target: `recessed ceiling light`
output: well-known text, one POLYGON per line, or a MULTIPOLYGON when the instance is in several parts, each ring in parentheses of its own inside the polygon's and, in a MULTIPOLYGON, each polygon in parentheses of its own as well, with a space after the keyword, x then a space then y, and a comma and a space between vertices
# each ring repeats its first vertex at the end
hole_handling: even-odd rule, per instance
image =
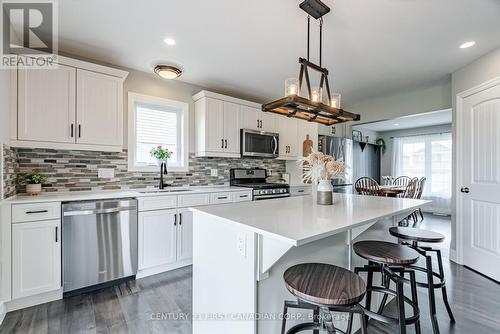
POLYGON ((169 80, 177 78, 182 75, 182 70, 174 66, 166 65, 158 65, 154 68, 154 72, 161 77, 165 79, 169 79, 169 80))
POLYGON ((399 126, 399 124, 397 123, 395 123, 394 126, 399 126))
POLYGON ((473 41, 468 41, 470 42, 466 42, 460 45, 460 48, 463 49, 469 48, 475 45, 477 43, 473 41))
POLYGON ((164 39, 164 41, 166 44, 171 46, 176 44, 176 43, 175 39, 168 37, 164 39))

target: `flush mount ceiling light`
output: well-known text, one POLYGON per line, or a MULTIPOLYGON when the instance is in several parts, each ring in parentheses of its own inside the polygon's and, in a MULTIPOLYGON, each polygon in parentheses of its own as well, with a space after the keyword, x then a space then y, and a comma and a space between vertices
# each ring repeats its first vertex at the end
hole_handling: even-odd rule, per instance
POLYGON ((165 43, 170 46, 172 46, 176 44, 176 43, 175 39, 168 37, 164 39, 164 43, 165 43))
POLYGON ((283 116, 296 118, 326 125, 330 125, 360 120, 360 115, 347 112, 341 108, 341 95, 337 93, 331 93, 328 78, 328 70, 322 67, 322 38, 323 16, 330 12, 330 8, 319 0, 305 0, 298 6, 308 14, 307 21, 307 59, 299 58, 300 70, 298 78, 290 78, 285 81, 285 97, 275 101, 262 105, 262 111, 275 113, 283 116), (319 21, 320 30, 319 35, 320 42, 319 45, 319 65, 310 62, 310 16, 319 21), (321 76, 319 86, 311 87, 309 75, 309 70, 313 70, 319 72, 321 76), (305 79, 307 91, 307 98, 300 95, 303 81, 305 79), (327 102, 323 103, 323 88, 325 86, 327 102))
POLYGON ((472 47, 477 43, 473 41, 469 41, 467 42, 466 42, 460 45, 460 49, 466 49, 472 47))
POLYGON ((177 78, 182 75, 182 70, 174 66, 168 65, 158 65, 154 68, 154 72, 161 77, 165 79, 169 79, 169 80, 177 78))

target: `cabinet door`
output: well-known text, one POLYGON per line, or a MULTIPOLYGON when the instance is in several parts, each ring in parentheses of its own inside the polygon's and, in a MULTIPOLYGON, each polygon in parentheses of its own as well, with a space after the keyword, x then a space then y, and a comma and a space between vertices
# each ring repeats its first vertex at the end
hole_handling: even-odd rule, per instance
POLYGON ((138 264, 140 270, 146 269, 161 265, 172 263, 176 261, 177 217, 175 208, 172 210, 163 210, 144 212, 140 212, 138 216, 138 245, 139 249, 138 253, 139 257, 138 264))
POLYGON ((206 151, 215 152, 224 152, 224 102, 220 100, 210 98, 206 98, 206 130, 206 151))
POLYGON ((224 102, 224 151, 227 153, 236 154, 240 154, 240 127, 239 129, 240 121, 240 105, 233 103, 228 102, 224 102))
POLYGON ((193 217, 192 212, 187 209, 179 209, 178 212, 179 222, 177 230, 177 260, 180 261, 188 260, 192 259, 193 247, 193 217))
POLYGON ((288 135, 287 140, 289 147, 289 151, 288 156, 294 158, 298 156, 299 151, 297 138, 298 134, 298 120, 296 119, 290 119, 288 123, 287 130, 288 128, 287 133, 288 135))
POLYGON ((14 299, 25 297, 60 289, 61 287, 61 263, 60 220, 43 221, 13 224, 12 229, 12 291, 14 299))
POLYGON ((79 69, 77 69, 77 143, 93 145, 120 146, 123 144, 123 109, 122 92, 123 86, 122 79, 107 75, 79 69))
POLYGON ((260 130, 267 132, 276 132, 276 118, 274 114, 267 112, 265 112, 259 111, 258 116, 261 122, 261 126, 260 130))
POLYGON ((241 128, 246 129, 256 130, 260 130, 260 121, 258 118, 259 112, 260 111, 256 108, 245 106, 241 106, 241 128))
POLYGON ((278 131, 279 135, 279 154, 280 158, 285 159, 291 159, 296 158, 298 153, 297 144, 298 143, 297 139, 298 131, 297 124, 297 120, 292 118, 278 117, 276 119, 276 127, 278 131))
POLYGON ((62 143, 75 143, 74 133, 75 119, 75 68, 62 65, 58 65, 58 69, 19 70, 18 85, 18 139, 21 140, 51 142, 62 143), (70 128, 73 126, 73 134, 70 128))

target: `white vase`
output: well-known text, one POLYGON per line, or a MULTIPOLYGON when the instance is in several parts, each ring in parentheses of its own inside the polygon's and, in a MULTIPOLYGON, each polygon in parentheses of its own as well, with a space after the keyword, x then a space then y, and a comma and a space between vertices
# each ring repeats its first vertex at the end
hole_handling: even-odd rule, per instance
POLYGON ((320 180, 318 185, 317 188, 317 204, 324 205, 332 205, 333 203, 333 187, 331 181, 332 180, 320 180))
POLYGON ((27 184, 26 187, 26 192, 31 195, 37 195, 41 193, 42 191, 42 189, 41 184, 27 184))

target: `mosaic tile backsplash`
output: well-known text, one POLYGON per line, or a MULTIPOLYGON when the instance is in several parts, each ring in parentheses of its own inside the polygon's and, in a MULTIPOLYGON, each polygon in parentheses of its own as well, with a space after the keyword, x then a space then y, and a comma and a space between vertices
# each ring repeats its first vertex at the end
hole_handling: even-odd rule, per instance
MULTIPOLYGON (((48 192, 86 191, 95 190, 126 189, 133 189, 158 186, 160 172, 128 172, 127 152, 116 153, 88 151, 41 149, 15 148, 4 147, 5 167, 9 169, 8 178, 4 182, 4 188, 8 194, 13 195, 13 186, 16 193, 25 193, 24 187, 15 183, 16 175, 35 170, 47 176, 49 182, 42 188, 48 192), (98 168, 113 168, 115 172, 115 177, 111 179, 98 178, 98 168)), ((185 173, 171 172, 165 176, 165 182, 174 186, 195 186, 224 185, 229 183, 229 169, 234 168, 253 168, 258 167, 270 170, 273 174, 267 181, 272 182, 278 182, 285 171, 285 162, 271 159, 255 159, 243 158, 239 159, 221 158, 196 158, 192 153, 189 158, 189 171, 185 173), (211 169, 218 169, 218 177, 211 177, 211 169)))

